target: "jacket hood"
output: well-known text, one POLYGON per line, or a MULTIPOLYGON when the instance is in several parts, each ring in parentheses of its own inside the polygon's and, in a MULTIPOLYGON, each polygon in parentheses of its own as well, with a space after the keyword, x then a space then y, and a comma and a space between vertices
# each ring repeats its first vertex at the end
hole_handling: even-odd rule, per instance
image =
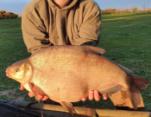
POLYGON ((66 6, 62 8, 60 8, 55 4, 53 0, 48 0, 48 1, 50 4, 50 6, 59 8, 61 10, 69 9, 75 6, 75 4, 80 0, 72 0, 71 3, 66 6))

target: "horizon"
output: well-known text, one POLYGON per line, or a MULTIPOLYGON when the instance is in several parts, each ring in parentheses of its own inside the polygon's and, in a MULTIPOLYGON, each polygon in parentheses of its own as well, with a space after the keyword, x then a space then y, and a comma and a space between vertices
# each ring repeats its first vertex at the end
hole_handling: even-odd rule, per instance
MULTIPOLYGON (((100 7, 100 8, 104 10, 105 9, 112 8, 119 9, 123 9, 138 8, 140 9, 151 8, 151 0, 126 0, 127 1, 116 0, 116 3, 115 0, 94 0, 100 7)), ((24 8, 31 0, 13 0, 13 2, 10 0, 0 0, 0 10, 5 10, 11 12, 18 13, 16 14, 21 14, 24 8)))

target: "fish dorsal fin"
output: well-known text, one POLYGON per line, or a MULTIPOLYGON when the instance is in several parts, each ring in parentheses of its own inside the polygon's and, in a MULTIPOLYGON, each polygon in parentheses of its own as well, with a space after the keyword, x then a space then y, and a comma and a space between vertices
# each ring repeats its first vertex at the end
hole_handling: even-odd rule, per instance
POLYGON ((91 46, 82 46, 84 47, 86 51, 91 52, 98 54, 101 54, 102 55, 106 53, 106 52, 107 51, 102 48, 91 46))

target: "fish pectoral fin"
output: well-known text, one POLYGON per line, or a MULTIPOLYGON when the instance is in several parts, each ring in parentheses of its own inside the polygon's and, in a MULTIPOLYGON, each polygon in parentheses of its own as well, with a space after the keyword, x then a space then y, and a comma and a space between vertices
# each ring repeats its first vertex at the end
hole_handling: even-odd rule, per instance
POLYGON ((119 91, 110 95, 110 98, 112 102, 115 106, 124 107, 128 107, 133 109, 142 108, 144 107, 144 104, 143 99, 138 88, 136 87, 135 87, 131 90, 123 91, 119 91))
MULTIPOLYGON (((112 94, 117 92, 123 89, 123 88, 120 84, 116 84, 115 86, 113 83, 111 87, 108 87, 108 85, 106 85, 107 87, 104 86, 103 88, 105 89, 101 90, 100 89, 100 93, 105 94, 112 94)), ((109 85, 111 85, 110 83, 109 85)))
POLYGON ((77 114, 76 110, 74 108, 72 103, 68 102, 65 102, 63 101, 59 103, 67 110, 67 111, 73 115, 73 114, 77 114))
POLYGON ((24 86, 24 87, 27 91, 32 92, 31 85, 30 83, 26 83, 22 85, 24 86))
POLYGON ((110 95, 110 98, 114 106, 118 106, 123 107, 124 105, 124 107, 128 105, 129 105, 129 106, 133 104, 128 103, 130 104, 127 103, 130 102, 129 97, 127 94, 127 92, 123 91, 119 91, 117 92, 116 92, 110 95))

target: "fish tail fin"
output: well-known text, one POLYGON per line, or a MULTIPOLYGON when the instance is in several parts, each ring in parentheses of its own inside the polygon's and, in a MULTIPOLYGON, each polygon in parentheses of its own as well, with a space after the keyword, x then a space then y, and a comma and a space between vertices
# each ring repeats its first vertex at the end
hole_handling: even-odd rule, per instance
POLYGON ((139 76, 133 75, 134 76, 129 75, 129 78, 133 80, 130 80, 131 82, 132 87, 134 84, 138 89, 142 90, 147 88, 149 84, 149 81, 139 76))
POLYGON ((133 107, 131 107, 135 109, 140 108, 144 108, 144 103, 143 98, 141 94, 140 89, 136 86, 134 85, 133 84, 128 92, 130 95, 130 97, 133 103, 133 107))
POLYGON ((135 75, 129 75, 131 74, 128 75, 130 87, 128 91, 128 96, 129 94, 131 101, 132 99, 132 104, 133 104, 132 108, 136 109, 139 108, 143 108, 144 107, 144 103, 143 98, 141 94, 141 90, 146 89, 148 87, 149 83, 149 81, 146 81, 148 80, 142 78, 142 77, 135 75))
POLYGON ((121 90, 115 93, 111 94, 110 98, 113 103, 115 106, 124 107, 128 107, 134 109, 140 108, 144 108, 144 103, 140 90, 147 88, 148 84, 149 84, 148 81, 137 76, 128 76, 129 82, 129 88, 125 90, 121 90))
POLYGON ((133 71, 126 67, 120 64, 118 64, 119 67, 125 71, 128 76, 128 77, 132 83, 130 84, 133 84, 138 87, 138 88, 142 90, 142 89, 146 89, 148 87, 149 83, 145 78, 144 80, 141 76, 137 76, 136 73, 135 75, 133 71))

